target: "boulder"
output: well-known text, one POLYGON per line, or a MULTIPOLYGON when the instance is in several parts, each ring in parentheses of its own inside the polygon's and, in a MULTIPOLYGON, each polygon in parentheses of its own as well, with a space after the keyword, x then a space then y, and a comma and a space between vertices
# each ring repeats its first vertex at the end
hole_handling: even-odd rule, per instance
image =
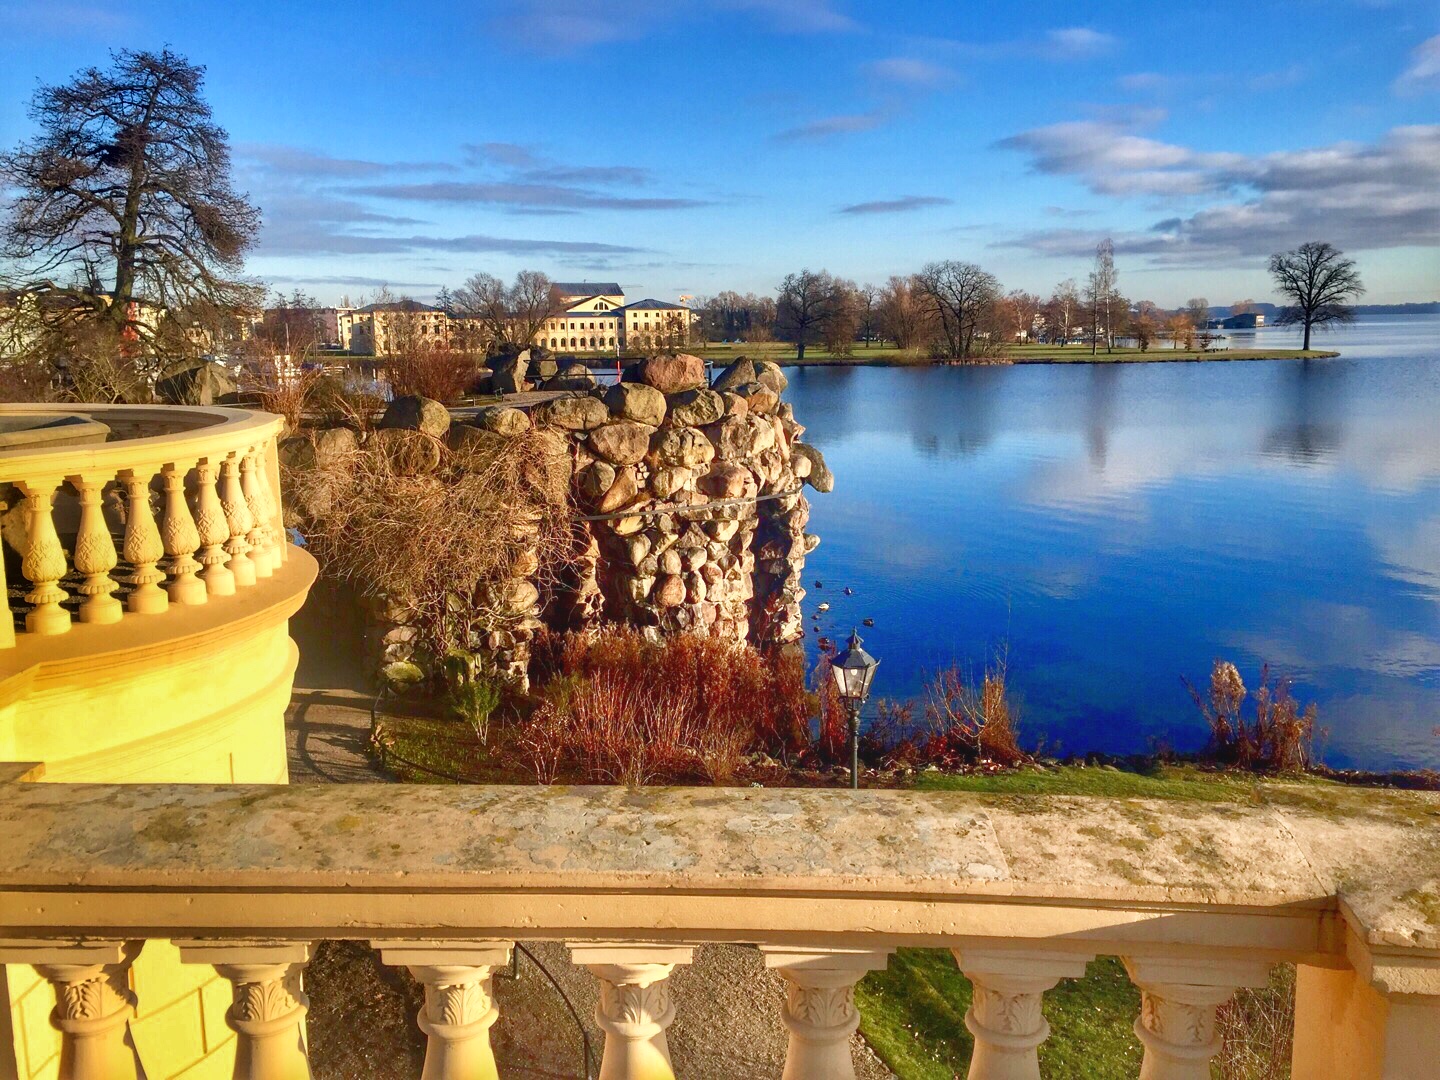
POLYGON ((487 431, 506 436, 515 436, 527 432, 530 427, 529 417, 521 410, 505 406, 489 406, 477 410, 474 420, 476 426, 487 431))
POLYGON ((728 391, 722 394, 725 408, 724 416, 728 417, 733 416, 743 416, 749 413, 748 404, 745 398, 734 392, 728 391))
POLYGON ((277 454, 280 465, 290 468, 308 469, 314 467, 316 460, 315 448, 311 438, 304 435, 296 435, 280 439, 277 444, 277 454))
POLYGON ((444 404, 433 399, 413 395, 395 398, 387 406, 379 425, 379 429, 401 429, 421 432, 438 439, 445 435, 451 424, 450 414, 444 404))
POLYGON ((716 464, 699 482, 701 490, 717 498, 737 498, 746 494, 747 490, 753 493, 756 489, 755 479, 752 473, 743 466, 732 462, 716 464))
POLYGON ((224 365, 214 361, 192 362, 187 361, 166 370, 155 384, 155 395, 165 403, 178 405, 207 406, 232 400, 238 389, 235 378, 224 365))
POLYGON ((603 461, 596 461, 579 471, 578 475, 579 487, 582 494, 592 501, 599 501, 615 482, 617 473, 613 466, 603 461))
POLYGON ((434 471, 439 466, 441 442, 424 432, 402 428, 383 428, 373 432, 367 442, 367 448, 385 455, 396 472, 402 475, 418 475, 434 471))
POLYGON ((706 428, 705 432, 715 446, 718 457, 729 460, 745 458, 772 445, 774 441, 774 431, 763 418, 748 415, 741 417, 728 417, 719 423, 706 428))
POLYGON ((452 426, 445 436, 445 444, 451 450, 457 453, 472 453, 496 452, 506 445, 504 437, 492 431, 485 430, 467 423, 457 423, 452 426))
POLYGON ((604 403, 613 415, 619 418, 634 421, 655 427, 660 425, 665 417, 667 405, 665 396, 658 390, 646 384, 621 382, 612 386, 605 392, 604 403))
POLYGON ((590 446, 598 456, 616 465, 630 465, 640 462, 650 449, 650 439, 654 429, 649 426, 629 420, 620 420, 609 423, 590 432, 587 437, 590 446))
POLYGON ((556 374, 544 383, 544 390, 587 390, 596 385, 594 374, 582 363, 572 360, 560 365, 556 374))
POLYGON ((502 395, 520 393, 529 390, 531 386, 527 379, 529 364, 529 354, 528 350, 513 356, 503 356, 492 361, 492 392, 502 395))
POLYGON ((702 358, 689 354, 672 354, 650 357, 639 362, 634 371, 635 380, 655 388, 667 396, 706 385, 705 365, 702 358))
POLYGON ((649 481, 649 486, 652 492, 659 498, 667 498, 675 492, 681 489, 691 476, 689 469, 678 466, 664 466, 653 471, 649 481))
POLYGON ((693 428, 663 428, 654 441, 652 449, 657 464, 690 468, 707 463, 715 457, 716 451, 710 440, 700 430, 693 428))
POLYGON ((750 360, 742 356, 738 358, 727 367, 716 379, 712 387, 717 391, 730 391, 758 380, 755 366, 750 360))
POLYGON ((678 607, 686 599, 686 588, 684 580, 680 577, 673 573, 669 573, 658 579, 653 594, 653 601, 658 606, 666 608, 678 607))
POLYGON ((701 427, 719 420, 725 415, 726 407, 725 400, 718 392, 705 388, 699 388, 674 395, 668 399, 671 422, 679 426, 694 427, 701 427))
POLYGON ((788 379, 778 365, 769 361, 760 361, 755 364, 756 380, 774 392, 777 396, 781 395, 788 386, 788 379))
POLYGON ((359 440, 355 430, 345 427, 332 427, 315 431, 313 435, 313 446, 315 463, 323 466, 359 450, 359 440))
POLYGON ((748 412, 752 414, 769 415, 774 413, 779 403, 779 395, 762 383, 755 383, 739 389, 735 392, 746 401, 748 412))
POLYGON ((638 495, 638 486, 633 470, 627 468, 618 470, 614 481, 597 504, 597 512, 604 514, 616 512, 631 503, 638 495))
POLYGON ((791 444, 792 466, 797 475, 818 492, 827 493, 833 490, 833 475, 825 463, 823 456, 819 450, 808 444, 797 442, 791 444), (808 471, 802 475, 801 468, 801 461, 808 462, 808 471))
POLYGON ((546 404, 538 411, 542 422, 569 431, 589 432, 609 421, 609 411, 602 401, 588 395, 557 399, 546 404))

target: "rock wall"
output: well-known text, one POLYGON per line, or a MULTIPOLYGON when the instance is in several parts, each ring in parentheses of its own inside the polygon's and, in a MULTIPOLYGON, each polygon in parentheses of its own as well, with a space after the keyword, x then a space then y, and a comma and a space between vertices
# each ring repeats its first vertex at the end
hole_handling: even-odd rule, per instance
MULTIPOLYGON (((582 631, 605 622, 622 622, 662 634, 698 630, 761 646, 794 642, 802 636, 803 564, 820 539, 805 532, 810 510, 802 485, 828 492, 833 480, 818 451, 801 441, 804 431, 782 396, 788 382, 778 365, 739 359, 707 386, 705 363, 693 355, 651 357, 626 370, 625 382, 601 388, 585 370, 561 369, 543 388, 564 392, 525 409, 495 404, 454 423, 439 404, 410 398, 394 402, 363 448, 422 457, 420 441, 457 447, 469 440, 518 434, 534 426, 549 431, 569 453, 576 520, 572 557, 557 580, 542 588, 534 578, 539 560, 516 560, 511 579, 484 590, 476 605, 485 612, 469 644, 487 669, 524 682, 533 636, 541 626, 582 631)), ((413 615, 403 601, 388 597, 371 604, 375 658, 383 673, 418 678, 413 615)), ((295 457, 312 461, 332 435, 319 431, 295 457)))

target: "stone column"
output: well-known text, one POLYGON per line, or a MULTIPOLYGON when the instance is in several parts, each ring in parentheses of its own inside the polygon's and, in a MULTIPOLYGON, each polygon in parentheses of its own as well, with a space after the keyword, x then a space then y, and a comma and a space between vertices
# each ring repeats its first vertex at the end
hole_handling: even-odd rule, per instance
POLYGON ((241 485, 241 467, 239 457, 233 453, 221 462, 219 495, 229 531, 229 538, 222 547, 229 557, 228 566, 236 586, 242 588, 255 585, 257 576, 256 564, 249 555, 250 547, 248 536, 254 524, 241 485))
POLYGON ((185 481, 189 468, 188 464, 171 462, 162 467, 162 485, 164 493, 160 530, 166 557, 165 567, 171 578, 166 590, 172 602, 183 605, 198 605, 208 600, 207 585, 197 576, 203 565, 193 557, 201 545, 199 533, 186 500, 185 481))
POLYGON ((125 470, 119 476, 127 492, 126 527, 122 554, 132 569, 127 579, 133 588, 127 600, 128 611, 138 614, 162 613, 168 610, 169 596, 158 586, 167 575, 156 566, 165 553, 162 540, 155 522, 150 501, 150 471, 125 470))
POLYGON ((73 946, 36 943, 0 942, 0 963, 29 964, 54 986, 56 1003, 50 1022, 62 1034, 58 1075, 66 1080, 136 1080, 145 1077, 127 1030, 137 1001, 129 986, 129 968, 139 950, 140 944, 95 943, 73 946))
POLYGON ((1221 1041, 1216 1031, 1216 1011, 1240 986, 1263 987, 1268 983, 1269 964, 1249 959, 1201 959, 1153 957, 1123 958, 1127 971, 1142 993, 1141 1013, 1134 1028, 1145 1049, 1140 1080, 1210 1080, 1210 1062, 1221 1050, 1221 1041))
POLYGON ((959 967, 973 985, 972 1004, 964 1020, 975 1041, 968 1077, 972 1080, 1040 1080, 1037 1049, 1049 1034, 1049 1026, 1042 1013, 1042 994, 1056 985, 1061 978, 1082 978, 1091 955, 1031 950, 961 949, 953 950, 959 967))
POLYGON ((301 988, 301 972, 311 953, 308 943, 280 943, 220 941, 177 941, 183 962, 209 964, 233 986, 233 1000, 225 1022, 237 1034, 234 1080, 311 1080, 303 1024, 309 1001, 301 988))
POLYGON ((122 604, 112 595, 118 584, 109 576, 119 560, 102 508, 103 490, 111 477, 74 475, 68 478, 79 494, 80 517, 73 557, 74 568, 86 577, 76 591, 86 598, 79 604, 78 617, 82 623, 111 624, 122 619, 122 604))
POLYGON ((668 979, 675 965, 691 963, 694 948, 655 944, 570 944, 572 962, 587 967, 600 983, 600 998, 594 1019, 606 1036, 599 1080, 674 1080, 665 1033, 675 1014, 668 979))
POLYGON ((499 1016, 492 994, 492 970, 510 963, 511 943, 492 941, 374 941, 371 945, 380 951, 384 964, 405 966, 425 988, 425 1002, 417 1020, 428 1041, 422 1080, 498 1080, 489 1031, 499 1016))
POLYGON ((1360 947, 1350 951, 1365 971, 1297 965, 1296 1007, 1292 1075, 1297 1079, 1332 1076, 1355 1080, 1404 1080, 1440 1077, 1440 965, 1431 957, 1373 959, 1360 947))
POLYGON ((59 483, 57 478, 20 480, 14 484, 27 501, 28 520, 26 549, 21 562, 21 572, 33 587, 23 597, 32 607, 25 617, 26 631, 40 635, 54 635, 66 632, 71 628, 71 616, 61 605, 69 596, 59 584, 68 569, 65 553, 57 534, 52 515, 54 492, 59 483))
POLYGON ((224 546, 230 538, 230 529, 217 488, 221 466, 211 458, 200 459, 196 467, 197 478, 194 517, 202 548, 198 559, 204 568, 198 575, 205 584, 209 595, 227 596, 235 594, 236 583, 234 575, 226 564, 229 558, 224 546))
POLYGON ((851 1037, 858 1028, 860 1017, 854 1001, 854 986, 867 971, 884 969, 893 950, 807 949, 762 945, 766 968, 777 969, 786 981, 787 998, 781 1017, 790 1034, 783 1080, 853 1080, 855 1074, 850 1045, 851 1037))

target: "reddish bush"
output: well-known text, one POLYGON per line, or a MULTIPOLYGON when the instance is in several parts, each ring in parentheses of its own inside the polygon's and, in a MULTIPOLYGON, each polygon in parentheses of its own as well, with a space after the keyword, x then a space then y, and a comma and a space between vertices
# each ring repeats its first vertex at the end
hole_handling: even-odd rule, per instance
POLYGON ((401 350, 383 360, 384 372, 395 396, 417 395, 448 403, 458 400, 476 380, 480 362, 474 354, 444 347, 418 345, 401 350))
POLYGON ((1291 692, 1290 680, 1282 676, 1272 677, 1268 664, 1261 667, 1258 689, 1254 693, 1253 720, 1247 720, 1244 705, 1250 696, 1234 663, 1217 659, 1212 669, 1208 696, 1203 697, 1187 679, 1181 678, 1211 730, 1206 754, 1212 759, 1250 769, 1288 771, 1303 770, 1313 765, 1313 744, 1316 731, 1317 706, 1313 703, 1302 708, 1291 692))
POLYGON ((573 771, 587 779, 636 785, 663 780, 702 778, 718 784, 730 781, 748 752, 798 750, 808 709, 803 687, 803 661, 787 656, 766 657, 750 647, 689 633, 654 642, 635 629, 611 627, 592 635, 572 634, 548 641, 538 658, 549 676, 540 695, 540 703, 523 736, 523 745, 541 781, 550 781, 573 771))
POLYGON ((938 672, 926 687, 925 716, 930 732, 923 745, 922 756, 927 760, 943 766, 965 763, 992 762, 1003 765, 1013 765, 1026 760, 1028 756, 1019 747, 1016 733, 1018 711, 1008 695, 1006 655, 1001 651, 984 670, 979 684, 953 666, 938 672))

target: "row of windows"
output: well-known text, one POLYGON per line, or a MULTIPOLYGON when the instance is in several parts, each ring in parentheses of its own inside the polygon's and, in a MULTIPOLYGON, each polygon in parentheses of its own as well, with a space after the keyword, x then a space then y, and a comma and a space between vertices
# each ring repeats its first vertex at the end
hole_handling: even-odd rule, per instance
POLYGON ((553 337, 549 339, 549 347, 553 349, 558 348, 586 348, 593 349, 610 347, 615 347, 615 337, 606 338, 602 336, 598 338, 594 337, 587 338, 568 338, 568 346, 566 339, 553 337))

